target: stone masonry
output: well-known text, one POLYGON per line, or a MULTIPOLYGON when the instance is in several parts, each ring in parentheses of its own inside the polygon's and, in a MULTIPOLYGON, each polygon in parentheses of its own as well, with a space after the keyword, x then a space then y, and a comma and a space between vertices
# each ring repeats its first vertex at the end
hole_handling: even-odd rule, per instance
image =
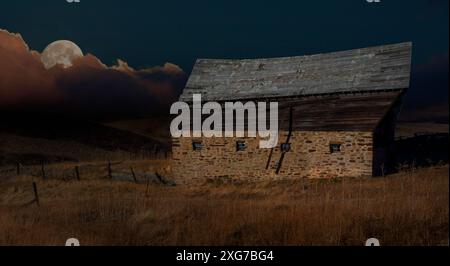
POLYGON ((372 176, 373 142, 372 132, 337 131, 333 132, 323 131, 294 131, 290 140, 291 150, 285 154, 279 174, 275 173, 281 154, 280 145, 286 141, 287 132, 281 132, 279 138, 279 145, 272 150, 259 148, 259 138, 181 138, 173 139, 173 165, 174 179, 179 183, 186 183, 211 179, 233 179, 251 181, 273 179, 300 178, 324 178, 372 176), (236 151, 236 144, 237 140, 244 140, 247 146, 244 151, 236 151), (193 141, 200 142, 203 146, 201 150, 193 150, 193 141), (340 146, 339 152, 331 152, 330 147, 331 143, 340 146))

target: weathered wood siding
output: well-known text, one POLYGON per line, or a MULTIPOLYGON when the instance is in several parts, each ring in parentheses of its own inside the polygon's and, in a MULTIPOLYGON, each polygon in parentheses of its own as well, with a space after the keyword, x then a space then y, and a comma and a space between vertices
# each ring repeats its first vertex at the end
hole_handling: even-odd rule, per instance
MULTIPOLYGON (((293 130, 298 131, 363 131, 370 132, 374 130, 383 118, 389 111, 392 105, 402 95, 402 91, 393 90, 367 93, 354 93, 325 95, 296 97, 289 97, 266 99, 250 99, 257 107, 257 102, 263 101, 267 102, 266 106, 268 107, 270 102, 278 102, 279 108, 278 112, 279 116, 279 128, 282 130, 288 130, 290 107, 293 107, 293 130)), ((246 128, 250 125, 255 123, 257 127, 257 117, 250 117, 245 113, 244 127, 246 128)), ((222 108, 222 124, 224 129, 225 113, 225 107, 224 102, 221 102, 222 108)), ((269 123, 269 114, 267 110, 267 123, 269 123)), ((202 115, 203 120, 210 115, 202 115)), ((234 123, 239 125, 235 118, 234 123)))

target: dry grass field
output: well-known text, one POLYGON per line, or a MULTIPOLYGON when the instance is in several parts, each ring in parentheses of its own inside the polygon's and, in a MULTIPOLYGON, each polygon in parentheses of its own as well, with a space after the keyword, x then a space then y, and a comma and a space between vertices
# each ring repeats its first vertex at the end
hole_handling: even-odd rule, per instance
MULTIPOLYGON (((104 178, 103 170, 82 173, 81 181, 57 179, 43 180, 37 176, 23 175, 0 178, 0 245, 63 245, 68 238, 77 237, 83 245, 338 245, 362 245, 367 238, 374 237, 380 239, 382 245, 448 245, 449 221, 449 166, 437 166, 431 168, 415 169, 411 168, 390 176, 377 178, 326 180, 292 180, 251 183, 234 182, 225 184, 215 181, 208 181, 198 186, 171 186, 150 182, 136 183, 128 181, 112 181, 104 178), (34 197, 32 185, 33 180, 37 183, 40 206, 34 203, 28 204, 34 197)), ((143 161, 139 162, 123 162, 120 167, 125 171, 131 165, 140 171, 170 171, 166 161, 143 161)), ((65 164, 57 167, 65 172, 73 166, 65 164)))

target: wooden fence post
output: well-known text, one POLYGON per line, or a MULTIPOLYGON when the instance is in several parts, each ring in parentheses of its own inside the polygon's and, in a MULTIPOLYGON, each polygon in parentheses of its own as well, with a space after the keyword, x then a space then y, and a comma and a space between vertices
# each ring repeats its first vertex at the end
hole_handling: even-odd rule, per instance
POLYGON ((150 150, 149 154, 151 158, 153 157, 155 152, 156 152, 156 144, 154 144, 151 151, 150 150))
POLYGON ((35 202, 36 202, 39 207, 40 205, 40 204, 38 192, 36 182, 33 182, 33 189, 35 198, 35 202))
POLYGON ((42 177, 45 181, 46 177, 45 166, 44 161, 42 161, 41 166, 42 177))
POLYGON ((137 184, 138 182, 134 171, 132 167, 130 167, 131 173, 133 177, 135 183, 137 184))
POLYGON ((148 197, 149 189, 149 187, 150 179, 148 175, 147 178, 146 191, 145 196, 148 197))
POLYGON ((75 170, 76 178, 79 182, 80 180, 79 167, 77 166, 75 166, 75 170))
POLYGON ((158 158, 159 148, 159 147, 157 144, 155 147, 155 158, 158 158))
POLYGON ((158 179, 162 184, 166 184, 166 182, 162 176, 157 172, 155 172, 155 174, 158 179))
POLYGON ((107 165, 108 169, 108 175, 109 179, 112 179, 112 174, 111 163, 112 162, 108 161, 108 167, 107 165))

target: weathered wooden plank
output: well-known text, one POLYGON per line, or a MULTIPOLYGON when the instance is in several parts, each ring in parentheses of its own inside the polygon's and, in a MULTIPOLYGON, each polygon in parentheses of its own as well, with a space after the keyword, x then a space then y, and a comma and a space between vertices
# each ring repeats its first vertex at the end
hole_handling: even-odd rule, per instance
POLYGON ((201 93, 205 100, 216 101, 270 97, 276 97, 363 91, 391 90, 404 89, 409 87, 411 61, 411 43, 402 43, 330 53, 305 56, 279 58, 234 60, 214 59, 199 59, 196 63, 180 100, 185 101, 192 101, 192 93, 201 93))
MULTIPOLYGON (((254 99, 255 102, 262 101, 277 101, 279 104, 278 118, 279 122, 279 128, 285 131, 288 127, 290 107, 293 106, 293 129, 303 131, 325 130, 350 131, 372 131, 390 108, 391 104, 401 95, 401 91, 388 91, 386 92, 363 93, 331 95, 307 96, 286 97, 267 99, 254 99)), ((248 123, 248 114, 246 113, 246 118, 244 122, 245 129, 249 126, 257 125, 257 122, 248 123)), ((221 102, 222 106, 222 118, 225 119, 225 111, 224 102, 221 102)), ((203 120, 210 115, 203 115, 201 120, 203 120)), ((269 115, 267 113, 266 120, 269 124, 269 115)))

